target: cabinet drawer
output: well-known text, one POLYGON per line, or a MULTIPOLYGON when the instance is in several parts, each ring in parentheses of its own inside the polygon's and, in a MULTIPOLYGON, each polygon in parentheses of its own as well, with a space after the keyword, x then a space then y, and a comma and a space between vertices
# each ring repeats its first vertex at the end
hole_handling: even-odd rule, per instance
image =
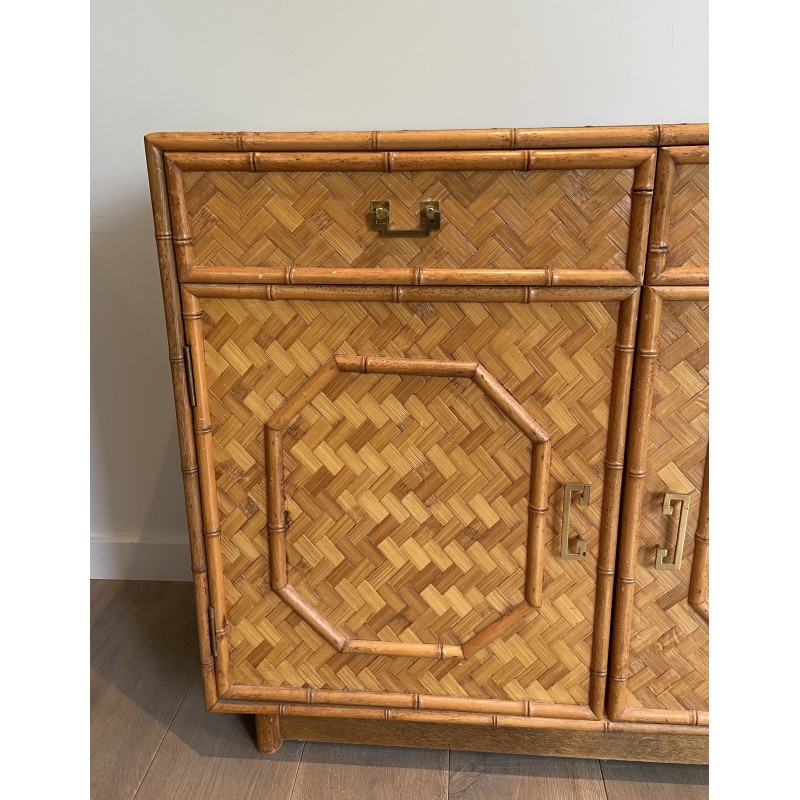
POLYGON ((657 169, 657 191, 654 199, 650 238, 647 260, 646 283, 653 285, 696 285, 709 284, 709 146, 665 147, 659 150, 657 169))
POLYGON ((624 433, 624 409, 629 386, 638 289, 546 289, 530 303, 523 289, 372 288, 230 287, 195 284, 183 288, 183 302, 196 386, 195 422, 204 522, 209 544, 209 570, 218 636, 217 683, 222 698, 407 709, 551 716, 596 721, 589 707, 593 691, 602 707, 611 600, 610 583, 597 586, 598 575, 612 573, 624 433), (585 547, 585 558, 563 557, 563 510, 570 511, 567 552, 585 547), (564 497, 567 484, 586 485, 586 505, 570 492, 564 497))
POLYGON ((301 153, 166 153, 166 162, 178 265, 182 280, 217 282, 314 283, 359 283, 409 285, 462 283, 552 285, 639 285, 643 277, 655 162, 654 148, 608 148, 579 150, 451 152, 301 153), (421 231, 423 224, 421 202, 439 203, 439 224, 426 235, 396 235, 398 231, 421 231), (387 236, 374 228, 371 203, 388 201, 387 236))

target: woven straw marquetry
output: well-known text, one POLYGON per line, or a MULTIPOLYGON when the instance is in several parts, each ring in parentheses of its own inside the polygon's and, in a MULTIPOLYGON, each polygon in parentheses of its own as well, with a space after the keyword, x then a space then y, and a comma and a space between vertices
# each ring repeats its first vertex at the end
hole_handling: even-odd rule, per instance
POLYGON ((256 174, 244 172, 186 172, 183 177, 196 265, 224 266, 321 267, 556 268, 625 270, 634 169, 574 169, 558 170, 460 172, 456 171, 382 172, 283 172, 256 174), (382 238, 369 227, 370 200, 390 200, 392 228, 419 228, 419 201, 439 199, 442 212, 441 230, 426 238, 382 238))
POLYGON ((698 528, 708 437, 708 302, 668 301, 663 303, 647 458, 647 469, 640 527, 626 703, 628 708, 708 710, 708 624, 688 601, 693 562, 694 536, 698 528), (672 559, 677 529, 677 510, 672 518, 662 515, 664 492, 689 493, 690 509, 682 566, 678 572, 655 571, 656 548, 668 548, 672 559))
MULTIPOLYGON (((534 303, 398 303, 290 300, 242 300, 202 298, 205 357, 212 416, 230 654, 230 681, 235 685, 415 693, 587 705, 598 542, 614 349, 620 305, 616 302, 534 303), (552 439, 542 605, 515 618, 511 627, 467 657, 438 659, 338 652, 271 589, 266 512, 265 423, 336 354, 481 363, 552 439), (588 555, 583 562, 559 558, 562 485, 577 481, 591 484, 592 504, 573 509, 572 530, 586 539, 588 555)), ((470 379, 426 375, 340 374, 309 400, 283 430, 284 489, 290 524, 286 532, 287 577, 297 593, 348 637, 372 641, 458 644, 523 601, 532 443, 470 379)))
POLYGON ((666 268, 685 267, 709 267, 709 166, 705 164, 681 164, 676 166, 677 171, 671 205, 668 238, 669 246, 666 255, 666 268))

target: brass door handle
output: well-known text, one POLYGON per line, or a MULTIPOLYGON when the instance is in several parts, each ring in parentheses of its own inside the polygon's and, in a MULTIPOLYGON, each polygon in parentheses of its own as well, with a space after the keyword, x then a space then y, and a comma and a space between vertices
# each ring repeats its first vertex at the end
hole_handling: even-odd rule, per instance
POLYGON ((679 502, 681 506, 678 528, 678 533, 673 561, 664 563, 664 559, 668 553, 668 549, 658 547, 656 555, 655 570, 676 571, 680 569, 681 565, 687 527, 690 498, 689 494, 666 493, 663 501, 662 514, 666 516, 673 516, 674 502, 679 502))
POLYGON ((564 485, 564 493, 561 535, 561 557, 570 560, 584 559, 586 555, 586 541, 580 536, 576 536, 577 553, 569 552, 569 530, 570 524, 569 520, 573 493, 580 493, 578 504, 582 506, 588 506, 590 499, 590 486, 586 484, 571 484, 564 485))
POLYGON ((372 229, 378 231, 380 236, 400 237, 417 237, 428 236, 431 230, 439 230, 441 217, 439 206, 439 201, 420 201, 420 216, 422 227, 418 229, 389 229, 390 215, 390 205, 388 200, 370 202, 370 217, 372 229))

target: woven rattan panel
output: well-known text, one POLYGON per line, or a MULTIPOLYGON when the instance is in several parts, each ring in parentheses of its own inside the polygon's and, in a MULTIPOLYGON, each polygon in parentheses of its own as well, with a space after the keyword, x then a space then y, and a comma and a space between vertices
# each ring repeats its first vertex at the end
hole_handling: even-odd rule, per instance
MULTIPOLYGON (((508 304, 326 302, 202 299, 221 525, 233 684, 384 691, 587 704, 598 533, 618 304, 601 302, 508 304), (357 655, 337 652, 269 589, 265 505, 264 422, 335 353, 481 362, 553 438, 543 605, 466 660, 357 655), (559 558, 560 501, 566 481, 591 484, 592 504, 574 511, 571 530, 588 540, 585 562, 559 558)), ((457 643, 522 601, 531 445, 469 381, 440 376, 340 375, 303 408, 284 433, 286 504, 292 521, 287 533, 288 577, 301 595, 349 636, 390 641, 457 643)))
POLYGON ((581 170, 487 171, 483 172, 427 171, 404 173, 358 172, 297 172, 293 173, 185 172, 184 177, 196 265, 225 266, 320 267, 557 268, 594 268, 625 269, 633 169, 589 169, 581 170), (426 238, 383 238, 369 227, 370 200, 390 200, 392 228, 419 228, 419 201, 428 199, 440 200, 442 212, 441 230, 426 238))
POLYGON ((687 602, 694 546, 694 533, 697 528, 708 438, 708 303, 667 301, 663 304, 657 372, 655 382, 644 500, 642 510, 631 638, 630 671, 626 704, 631 707, 708 710, 708 625, 687 602), (654 570, 657 547, 674 550, 678 515, 669 518, 661 513, 665 492, 687 493, 691 498, 684 555, 679 572, 654 570))
POLYGON ((696 266, 709 266, 709 165, 684 164, 676 167, 677 172, 671 206, 668 238, 669 246, 666 257, 666 268, 696 266))

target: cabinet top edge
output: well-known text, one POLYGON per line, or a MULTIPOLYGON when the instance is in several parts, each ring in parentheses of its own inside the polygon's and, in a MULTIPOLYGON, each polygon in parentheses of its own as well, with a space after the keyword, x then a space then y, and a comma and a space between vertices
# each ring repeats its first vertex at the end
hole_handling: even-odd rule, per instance
POLYGON ((370 131, 255 132, 152 132, 144 137, 147 144, 162 150, 181 151, 318 151, 458 150, 593 147, 628 147, 709 144, 709 127, 707 123, 683 123, 682 124, 543 128, 505 128, 483 129, 370 131))

